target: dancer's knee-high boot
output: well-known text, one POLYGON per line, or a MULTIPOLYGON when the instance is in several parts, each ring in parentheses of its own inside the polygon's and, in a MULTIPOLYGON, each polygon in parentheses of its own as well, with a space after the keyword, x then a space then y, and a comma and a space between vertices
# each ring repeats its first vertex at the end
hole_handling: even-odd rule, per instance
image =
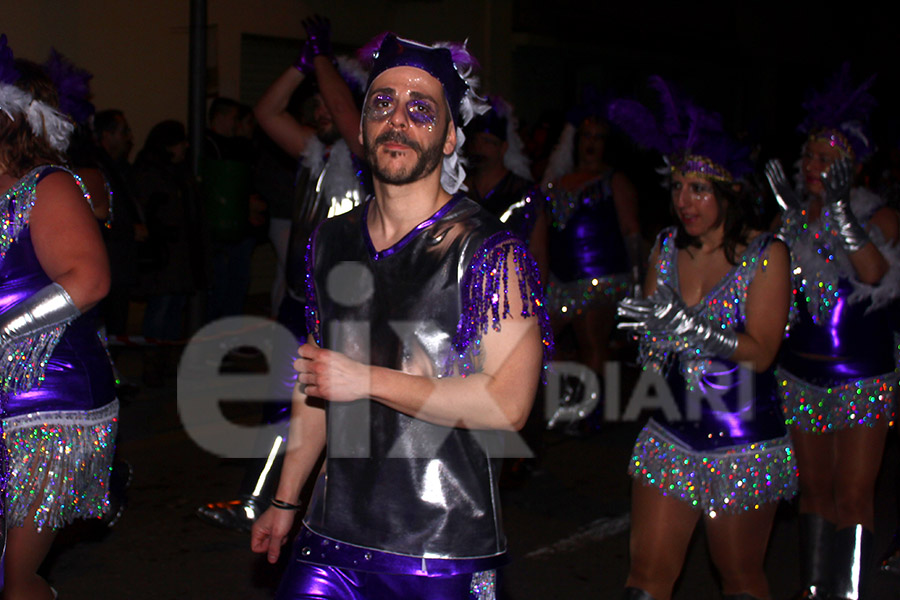
POLYGON ((864 596, 874 534, 860 524, 847 528, 836 530, 831 562, 831 570, 833 575, 832 592, 831 598, 835 600, 858 600, 864 596))
POLYGON ((655 600, 650 594, 645 591, 638 588, 630 587, 626 587, 624 593, 623 600, 655 600))
POLYGON ((794 598, 796 599, 823 600, 828 597, 830 576, 830 562, 835 532, 834 524, 827 522, 822 516, 812 513, 804 513, 799 515, 799 531, 801 548, 803 588, 794 598))

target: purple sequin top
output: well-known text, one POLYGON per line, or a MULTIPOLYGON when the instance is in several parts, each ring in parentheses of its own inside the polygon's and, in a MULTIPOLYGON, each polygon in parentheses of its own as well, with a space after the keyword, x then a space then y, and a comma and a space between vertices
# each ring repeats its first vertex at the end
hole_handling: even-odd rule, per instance
MULTIPOLYGON (((19 390, 11 393, 8 388, 1 392, 3 415, 9 417, 35 412, 91 410, 105 405, 115 400, 115 389, 112 371, 108 358, 97 334, 96 314, 90 310, 67 326, 44 366, 28 370, 12 384, 19 390)), ((3 225, 0 264, 0 312, 5 311, 51 283, 36 257, 27 220, 36 198, 36 188, 41 178, 52 172, 63 169, 56 167, 44 167, 28 174, 3 197, 2 208, 3 225)))
MULTIPOLYGON (((872 298, 859 293, 865 286, 857 280, 849 257, 837 239, 835 225, 825 213, 815 223, 808 223, 806 210, 791 209, 783 215, 780 235, 791 248, 792 286, 791 326, 779 364, 797 377, 829 388, 828 382, 872 377, 892 372, 896 365, 894 356, 896 323, 891 320, 896 307, 882 301, 876 306, 872 298)), ((857 195, 851 194, 853 211, 864 221, 874 209, 856 201, 857 195)), ((876 294, 888 294, 892 281, 884 281, 874 289, 876 294)))
MULTIPOLYGON (((640 360, 644 367, 663 373, 679 411, 679 419, 667 423, 665 418, 656 419, 697 451, 762 441, 782 437, 786 432, 775 390, 773 366, 760 374, 722 357, 702 355, 675 336, 664 338, 647 335, 641 342, 640 360), (693 405, 699 414, 691 415, 693 405)), ((766 269, 768 247, 775 237, 764 233, 753 239, 726 276, 721 279, 697 305, 687 308, 691 313, 720 327, 742 332, 746 318, 747 291, 758 269, 766 269)), ((658 243, 657 281, 679 291, 677 260, 679 250, 675 245, 675 228, 669 228, 660 233, 658 243)))
POLYGON ((568 192, 558 189, 549 189, 546 201, 549 211, 551 226, 548 239, 550 268, 559 281, 566 282, 603 277, 616 274, 629 273, 629 263, 624 238, 619 225, 618 216, 611 188, 612 172, 596 179, 574 192, 568 192))

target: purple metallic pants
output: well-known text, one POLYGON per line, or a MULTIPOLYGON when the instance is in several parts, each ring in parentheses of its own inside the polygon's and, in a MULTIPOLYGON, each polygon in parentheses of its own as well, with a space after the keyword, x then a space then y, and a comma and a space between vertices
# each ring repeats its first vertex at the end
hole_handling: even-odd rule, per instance
POLYGON ((433 577, 362 572, 334 567, 325 567, 294 561, 287 570, 276 595, 276 600, 472 600, 479 598, 472 590, 473 574, 433 577))
POLYGON ((495 570, 460 572, 460 568, 472 566, 480 561, 419 559, 399 556, 338 543, 313 533, 304 527, 295 542, 290 562, 276 594, 277 600, 495 600, 496 574, 495 570), (409 569, 414 563, 417 567, 431 565, 429 573, 424 575, 418 568, 409 569), (360 569, 353 567, 359 563, 360 569))

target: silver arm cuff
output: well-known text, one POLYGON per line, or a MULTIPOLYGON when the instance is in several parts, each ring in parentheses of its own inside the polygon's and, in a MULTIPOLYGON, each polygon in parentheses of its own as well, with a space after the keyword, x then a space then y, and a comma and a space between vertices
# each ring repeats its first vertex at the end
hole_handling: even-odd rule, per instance
POLYGON ((62 286, 54 282, 44 287, 22 302, 12 307, 0 316, 0 346, 16 340, 37 333, 52 327, 70 322, 82 314, 62 286))

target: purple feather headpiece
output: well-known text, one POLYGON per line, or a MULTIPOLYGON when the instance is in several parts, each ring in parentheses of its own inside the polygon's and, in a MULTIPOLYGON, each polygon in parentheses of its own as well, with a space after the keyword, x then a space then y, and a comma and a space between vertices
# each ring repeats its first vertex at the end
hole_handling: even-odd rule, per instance
POLYGON ((798 127, 799 131, 808 135, 809 141, 824 141, 852 160, 861 162, 874 151, 868 124, 870 114, 877 103, 868 91, 875 79, 876 75, 870 77, 859 86, 855 86, 850 71, 850 63, 845 61, 837 73, 831 77, 822 91, 810 90, 802 106, 808 114, 798 127))
POLYGON ((5 34, 0 36, 0 111, 13 121, 20 117, 24 117, 34 135, 44 137, 53 149, 63 153, 68 145, 69 137, 74 127, 67 117, 53 107, 33 98, 31 94, 15 85, 21 75, 15 67, 14 58, 5 34))
POLYGON ((730 183, 752 171, 748 149, 741 146, 723 130, 721 115, 706 110, 675 94, 671 86, 659 76, 652 76, 649 84, 659 95, 661 110, 658 116, 642 104, 634 100, 620 99, 610 103, 608 114, 610 120, 617 125, 639 145, 658 151, 665 156, 670 169, 686 176, 690 175, 730 183))
POLYGON ((401 66, 415 67, 425 71, 440 81, 449 105, 452 118, 456 125, 464 126, 475 113, 466 114, 464 103, 471 90, 469 75, 479 66, 476 60, 467 50, 465 44, 451 43, 438 43, 433 46, 424 45, 414 41, 401 38, 392 33, 386 33, 377 37, 360 50, 360 60, 365 66, 368 61, 372 64, 367 86, 370 87, 375 78, 388 69, 401 66))
POLYGON ((9 48, 6 34, 0 34, 0 84, 4 84, 13 85, 18 79, 20 74, 14 65, 14 58, 12 50, 9 48))
POLYGON ((577 129, 585 120, 592 119, 599 119, 603 121, 607 121, 608 107, 609 103, 613 100, 614 95, 607 91, 601 92, 591 85, 586 85, 582 91, 581 96, 581 102, 566 113, 566 122, 572 124, 577 129))
POLYGON ((44 69, 56 88, 59 96, 59 110, 68 115, 77 123, 85 123, 94 112, 94 106, 87 100, 90 96, 89 82, 93 75, 87 71, 78 68, 54 49, 51 49, 50 56, 44 64, 44 69))

